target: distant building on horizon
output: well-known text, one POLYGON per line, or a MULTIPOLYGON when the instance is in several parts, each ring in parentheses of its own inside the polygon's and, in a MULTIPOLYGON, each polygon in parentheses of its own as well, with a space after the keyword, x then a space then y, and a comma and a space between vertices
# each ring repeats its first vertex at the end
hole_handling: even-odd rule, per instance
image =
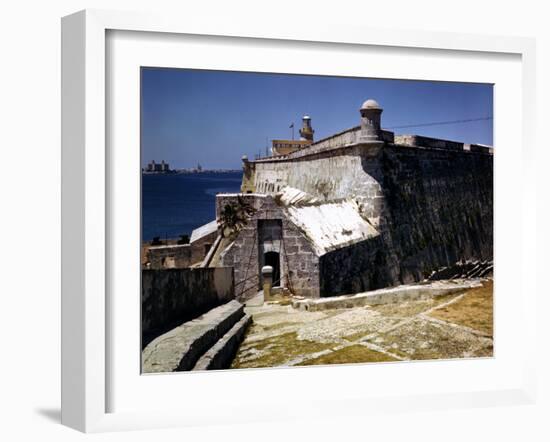
POLYGON ((169 164, 162 160, 160 164, 155 162, 153 159, 151 162, 146 165, 145 171, 151 173, 165 173, 170 172, 170 169, 169 164))

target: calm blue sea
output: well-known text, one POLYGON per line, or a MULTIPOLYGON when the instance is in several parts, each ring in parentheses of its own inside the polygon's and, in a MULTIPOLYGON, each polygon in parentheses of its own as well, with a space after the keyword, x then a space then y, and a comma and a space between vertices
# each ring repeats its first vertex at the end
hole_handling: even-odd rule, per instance
POLYGON ((156 236, 162 238, 176 238, 183 234, 190 235, 193 229, 211 221, 215 218, 215 197, 216 193, 233 192, 239 192, 242 179, 242 172, 234 172, 222 173, 206 172, 199 174, 143 174, 142 179, 142 240, 147 241, 156 236))

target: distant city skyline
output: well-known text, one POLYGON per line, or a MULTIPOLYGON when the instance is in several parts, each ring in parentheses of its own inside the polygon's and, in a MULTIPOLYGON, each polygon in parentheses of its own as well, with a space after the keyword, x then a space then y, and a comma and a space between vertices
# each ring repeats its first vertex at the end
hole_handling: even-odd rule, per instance
POLYGON ((272 139, 290 139, 293 125, 296 139, 303 115, 311 115, 316 141, 359 124, 359 108, 365 99, 374 98, 383 108, 382 127, 398 134, 415 134, 469 143, 493 145, 493 86, 485 84, 315 76, 156 68, 142 68, 141 146, 143 168, 152 160, 168 162, 172 169, 194 168, 199 162, 204 169, 240 169, 243 154, 252 159, 260 152, 263 156, 272 139))

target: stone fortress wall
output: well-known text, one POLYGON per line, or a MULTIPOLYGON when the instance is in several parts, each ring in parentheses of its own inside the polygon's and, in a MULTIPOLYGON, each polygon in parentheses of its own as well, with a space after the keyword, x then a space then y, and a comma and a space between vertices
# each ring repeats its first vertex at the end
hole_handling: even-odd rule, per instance
MULTIPOLYGON (((345 199, 352 195, 365 199, 365 203, 369 205, 370 199, 381 198, 379 181, 381 171, 376 169, 378 165, 367 158, 378 156, 381 146, 368 146, 354 145, 336 150, 327 150, 317 153, 297 158, 290 158, 285 160, 257 161, 254 165, 254 192, 269 194, 275 194, 286 186, 294 187, 325 201, 331 201, 345 199)), ((248 184, 244 183, 243 191, 249 191, 248 184)))
POLYGON ((365 208, 364 215, 379 229, 381 236, 360 245, 362 252, 357 246, 341 249, 321 257, 320 266, 322 278, 320 292, 341 293, 353 293, 382 287, 419 281, 427 277, 433 270, 467 260, 491 260, 493 255, 493 157, 489 154, 439 149, 418 149, 413 147, 387 146, 381 150, 377 156, 368 160, 371 179, 376 177, 378 188, 360 196, 365 208), (349 273, 340 271, 351 267, 345 263, 353 259, 354 272, 349 273))
POLYGON ((493 257, 493 152, 492 148, 418 136, 394 136, 389 132, 379 130, 377 139, 362 140, 362 127, 357 127, 312 144, 309 148, 287 155, 251 161, 244 160, 243 192, 255 192, 274 195, 286 186, 297 188, 325 202, 352 199, 359 203, 362 216, 380 232, 380 236, 356 245, 339 249, 321 256, 318 269, 321 296, 357 292, 422 280, 436 269, 452 265, 461 260, 487 260, 493 257))

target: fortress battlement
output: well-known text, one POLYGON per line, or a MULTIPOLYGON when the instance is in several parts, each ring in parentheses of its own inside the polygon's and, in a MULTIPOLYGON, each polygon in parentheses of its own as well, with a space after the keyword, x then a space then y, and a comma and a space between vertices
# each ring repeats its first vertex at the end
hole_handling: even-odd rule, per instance
MULTIPOLYGON (((266 164, 275 163, 288 163, 296 161, 305 161, 351 154, 357 155, 361 152, 369 156, 377 153, 380 148, 414 148, 420 150, 444 150, 458 153, 471 154, 493 155, 493 147, 479 144, 472 144, 418 135, 395 135, 392 131, 381 129, 381 114, 383 110, 375 100, 367 100, 360 109, 361 119, 361 124, 334 134, 314 142, 310 116, 304 116, 304 127, 300 133, 307 133, 308 138, 297 141, 292 140, 274 140, 274 146, 287 145, 286 150, 279 147, 272 149, 273 155, 259 158, 252 161, 245 156, 242 160, 246 178, 258 173, 266 164)), ((243 192, 255 192, 254 186, 246 185, 250 180, 246 179, 243 183, 243 192)))
MULTIPOLYGON (((385 145, 397 147, 412 147, 420 149, 441 149, 462 152, 493 155, 494 151, 493 147, 480 144, 472 144, 442 139, 410 134, 400 135, 396 135, 392 132, 387 130, 380 130, 381 139, 385 145)), ((322 153, 335 152, 339 149, 343 149, 364 144, 359 139, 361 130, 360 126, 356 126, 325 138, 311 144, 307 147, 288 154, 262 157, 252 161, 245 160, 250 163, 263 163, 276 161, 279 162, 305 158, 322 153)))
MULTIPOLYGON (((396 135, 392 132, 381 128, 381 117, 382 109, 375 100, 367 100, 360 109, 361 124, 317 141, 309 140, 311 144, 288 153, 261 158, 252 161, 243 156, 243 165, 244 175, 241 189, 242 193, 259 193, 273 194, 278 192, 286 186, 300 189, 315 196, 330 200, 354 197, 365 198, 365 184, 375 179, 368 169, 387 167, 387 158, 397 156, 408 161, 421 161, 414 173, 422 173, 428 163, 433 161, 438 164, 445 162, 469 162, 478 158, 493 156, 493 147, 477 144, 472 144, 417 135, 396 135), (417 155, 416 159, 409 155, 417 155), (463 159, 458 160, 457 155, 463 159)), ((308 116, 307 127, 311 129, 311 120, 308 116)))

